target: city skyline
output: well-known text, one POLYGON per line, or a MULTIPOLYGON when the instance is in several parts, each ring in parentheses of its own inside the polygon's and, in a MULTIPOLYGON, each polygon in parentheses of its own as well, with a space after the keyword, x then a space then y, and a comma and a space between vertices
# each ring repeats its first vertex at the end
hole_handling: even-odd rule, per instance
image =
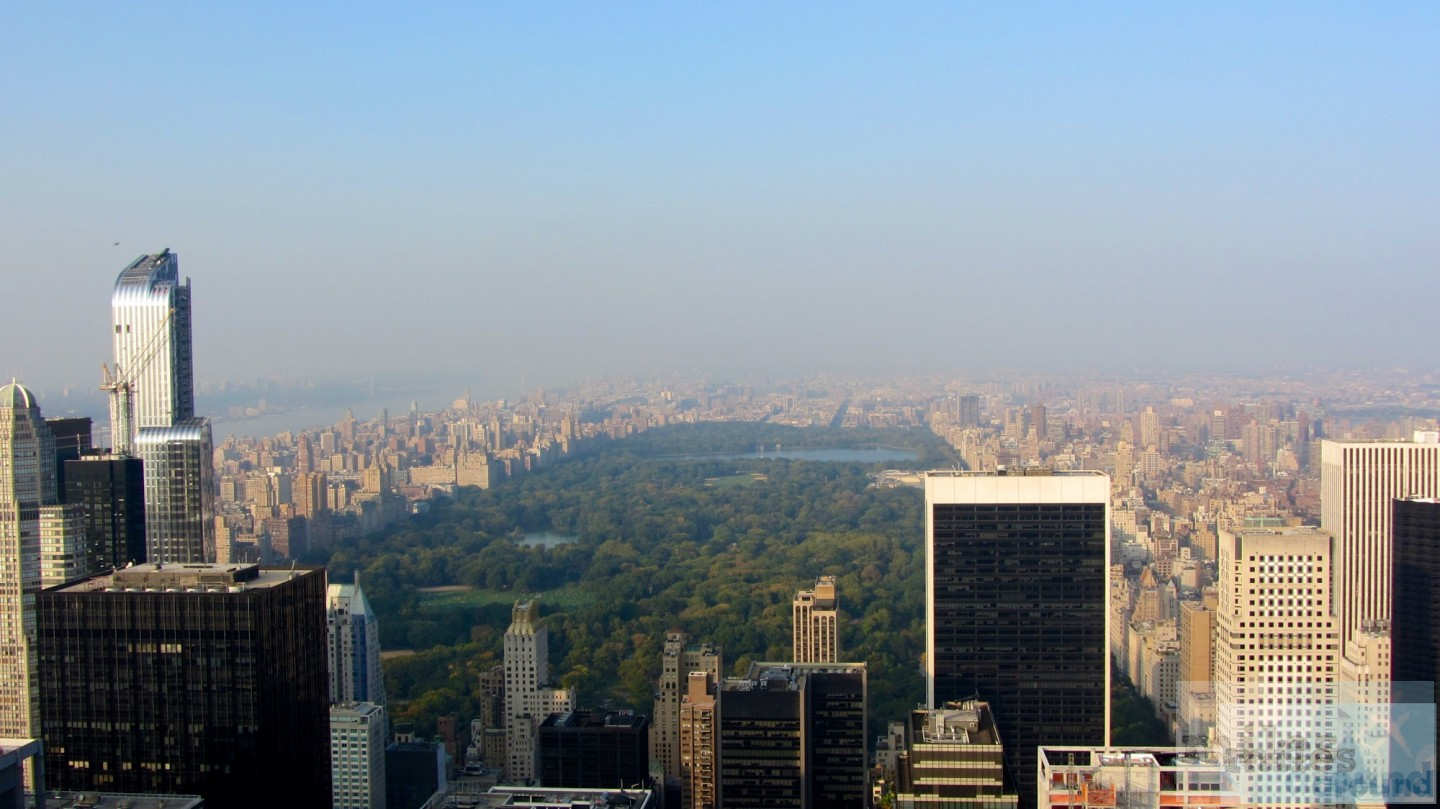
POLYGON ((597 375, 700 368, 719 374, 839 370, 1265 368, 1279 365, 1437 364, 1425 341, 1437 243, 1424 213, 1437 207, 1433 43, 1440 11, 1425 3, 1369 8, 957 6, 637 9, 435 7, 420 15, 357 8, 342 19, 297 8, 206 10, 160 4, 122 14, 87 8, 20 8, 0 37, 5 90, 23 114, 0 137, 11 313, 0 339, 34 346, 7 371, 37 390, 98 385, 95 366, 108 358, 101 308, 108 278, 135 256, 174 247, 199 285, 195 314, 196 379, 390 375, 423 362, 433 376, 563 384, 597 375), (135 58, 138 43, 163 43, 166 59, 135 58))

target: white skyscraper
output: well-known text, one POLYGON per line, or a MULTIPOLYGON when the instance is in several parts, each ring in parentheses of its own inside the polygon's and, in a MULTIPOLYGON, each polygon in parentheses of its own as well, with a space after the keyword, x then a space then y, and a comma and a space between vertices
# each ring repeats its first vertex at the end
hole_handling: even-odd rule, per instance
POLYGON ((30 391, 15 382, 0 387, 0 738, 30 738, 40 736, 35 595, 43 587, 59 585, 84 573, 83 519, 79 507, 58 504, 54 439, 30 391))
POLYGON ((533 601, 517 602, 512 611, 512 622, 504 638, 505 700, 507 755, 505 770, 506 783, 523 784, 537 778, 539 773, 539 726, 550 714, 572 710, 574 706, 571 691, 548 688, 548 633, 539 620, 538 607, 533 601))
POLYGON ((1339 642, 1342 649, 1362 633, 1376 630, 1388 632, 1391 615, 1392 543, 1391 530, 1393 500, 1402 498, 1440 496, 1440 434, 1421 432, 1410 442, 1372 441, 1323 441, 1321 451, 1321 527, 1332 534, 1336 541, 1335 575, 1337 583, 1334 608, 1339 620, 1339 642))
POLYGON ((114 368, 104 387, 111 392, 112 444, 117 453, 137 455, 144 463, 147 559, 152 562, 202 563, 216 561, 213 509, 213 442, 209 420, 195 417, 191 328, 191 292, 189 279, 180 280, 177 255, 167 249, 159 254, 140 256, 123 270, 117 280, 112 297, 114 368))
POLYGON ((366 702, 385 705, 385 697, 377 619, 359 585, 357 573, 355 584, 329 584, 327 590, 328 648, 329 659, 330 699, 332 704, 366 702))
POLYGON ((797 663, 838 663, 838 602, 835 576, 821 576, 812 591, 799 591, 792 603, 793 660, 797 663))
POLYGON ((124 269, 115 283, 112 301, 115 377, 128 385, 130 402, 129 435, 122 435, 125 418, 112 410, 112 443, 117 449, 128 448, 140 428, 169 426, 194 415, 193 364, 191 332, 191 292, 188 278, 181 282, 178 271, 178 257, 168 249, 158 254, 141 256, 124 269))

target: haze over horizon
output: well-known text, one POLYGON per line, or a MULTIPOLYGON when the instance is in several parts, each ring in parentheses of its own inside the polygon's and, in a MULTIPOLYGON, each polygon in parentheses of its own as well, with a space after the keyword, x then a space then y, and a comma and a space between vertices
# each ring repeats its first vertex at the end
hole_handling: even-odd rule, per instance
POLYGON ((373 373, 565 385, 600 376, 687 370, 784 376, 819 371, 1230 369, 1321 365, 1438 367, 1433 314, 1440 291, 1440 106, 1440 6, 1420 3, 1350 6, 981 4, 638 6, 433 4, 422 11, 366 5, 212 7, 156 2, 138 7, 19 5, 0 27, 0 91, 12 106, 0 140, 0 238, 7 247, 4 373, 40 389, 96 385, 110 355, 109 299, 117 273, 138 255, 173 248, 194 285, 196 382, 263 377, 361 378, 373 373))

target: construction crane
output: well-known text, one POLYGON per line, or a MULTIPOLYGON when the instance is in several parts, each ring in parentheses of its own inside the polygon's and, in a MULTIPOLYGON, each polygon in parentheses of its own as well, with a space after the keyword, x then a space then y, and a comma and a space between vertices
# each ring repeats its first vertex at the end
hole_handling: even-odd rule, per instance
POLYGON ((113 374, 107 365, 102 362, 102 391, 109 393, 112 430, 111 443, 114 454, 128 457, 134 454, 134 427, 133 384, 148 366, 164 342, 165 328, 176 310, 172 306, 159 322, 131 365, 123 370, 117 360, 113 374))

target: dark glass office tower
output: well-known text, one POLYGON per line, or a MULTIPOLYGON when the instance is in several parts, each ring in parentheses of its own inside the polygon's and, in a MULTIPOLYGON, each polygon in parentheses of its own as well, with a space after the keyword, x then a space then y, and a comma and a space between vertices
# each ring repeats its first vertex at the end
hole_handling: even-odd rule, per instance
POLYGON ((868 805, 866 743, 867 676, 865 663, 753 663, 744 678, 723 680, 718 692, 719 804, 727 809, 771 809, 782 806, 803 809, 861 809, 868 805))
POLYGON ((72 791, 201 794, 208 807, 327 806, 331 803, 324 570, 230 565, 146 564, 43 590, 38 597, 42 724, 45 729, 45 773, 47 788, 72 791))
MULTIPOLYGON (((1396 704, 1434 702, 1434 683, 1440 680, 1440 498, 1412 498, 1393 500, 1392 520, 1394 560, 1392 571, 1392 701, 1396 704)), ((1440 739, 1440 721, 1437 721, 1431 740, 1440 739)))
POLYGON ((982 697, 990 702, 996 724, 1006 729, 1005 760, 1010 789, 1019 792, 1022 807, 1033 805, 1038 745, 1103 745, 1108 736, 1108 531, 1109 477, 1097 472, 1052 473, 1045 469, 992 474, 936 472, 926 478, 927 562, 927 698, 931 707, 982 697))
POLYGON ((593 713, 589 711, 571 711, 549 715, 539 727, 539 740, 541 767, 541 785, 548 787, 626 788, 649 783, 649 723, 647 717, 632 713, 593 713))
POLYGON ((98 572, 125 566, 131 562, 142 563, 146 561, 144 496, 142 463, 139 459, 108 456, 93 456, 64 462, 64 502, 82 507, 84 518, 88 571, 98 572))

